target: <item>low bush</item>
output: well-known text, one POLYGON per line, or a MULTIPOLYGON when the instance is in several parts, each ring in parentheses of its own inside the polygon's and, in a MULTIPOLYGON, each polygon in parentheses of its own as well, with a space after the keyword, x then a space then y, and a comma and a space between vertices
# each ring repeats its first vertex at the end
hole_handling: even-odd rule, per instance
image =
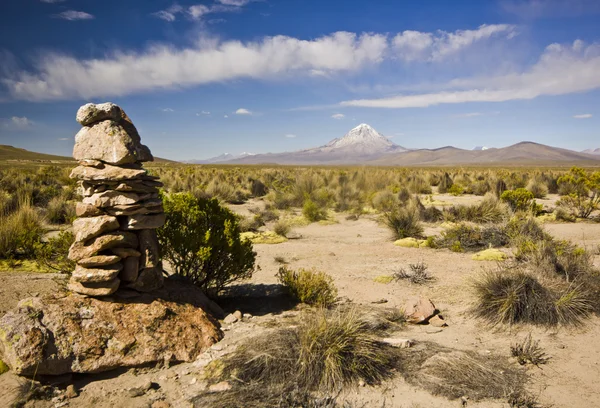
POLYGON ((234 378, 233 389, 218 394, 217 399, 210 394, 204 394, 196 399, 197 406, 210 406, 215 408, 302 407, 333 407, 337 405, 304 405, 314 403, 316 393, 336 394, 344 387, 355 385, 361 380, 368 384, 377 384, 391 376, 397 354, 396 350, 378 341, 376 330, 362 319, 361 314, 354 309, 328 311, 322 310, 303 316, 297 327, 278 329, 252 338, 223 360, 221 373, 212 380, 219 381, 234 378), (296 400, 290 405, 290 399, 296 400))
POLYGON ((312 222, 316 222, 321 220, 325 220, 327 217, 327 213, 326 208, 319 207, 315 202, 310 199, 305 199, 302 212, 304 216, 308 221, 312 222))
POLYGON ((443 215, 446 220, 453 222, 468 221, 481 224, 494 223, 499 223, 509 218, 509 211, 507 206, 492 195, 487 195, 480 204, 469 206, 461 205, 453 206, 444 210, 443 215))
POLYGON ((423 228, 420 222, 420 215, 418 209, 414 206, 408 206, 404 208, 397 208, 392 211, 383 214, 383 220, 385 224, 391 231, 395 240, 410 237, 421 237, 423 232, 423 228))
POLYGON ((420 262, 415 264, 409 264, 408 271, 402 268, 393 274, 393 279, 398 280, 407 280, 414 284, 419 284, 417 285, 428 283, 436 279, 428 273, 428 267, 424 262, 420 262))
POLYGON ((235 281, 250 278, 254 272, 256 254, 252 249, 252 242, 240 239, 240 230, 237 217, 229 210, 221 206, 217 200, 196 198, 190 193, 163 194, 163 204, 166 216, 166 224, 157 231, 164 258, 172 265, 174 272, 197 285, 211 295, 215 295, 225 286, 235 281))
POLYGON ((485 272, 474 284, 476 303, 473 312, 476 316, 486 320, 493 325, 506 324, 528 323, 546 326, 567 325, 578 325, 593 309, 593 303, 581 286, 576 286, 553 281, 541 281, 531 274, 518 269, 516 270, 501 269, 485 272))
POLYGON ((510 239, 505 230, 504 226, 498 225, 477 226, 461 223, 443 231, 440 237, 435 240, 435 246, 442 248, 449 248, 456 252, 471 251, 477 251, 492 247, 496 248, 505 246, 510 243, 510 239))
POLYGON ((548 188, 546 184, 541 181, 533 180, 531 180, 528 185, 526 189, 532 193, 534 198, 542 199, 546 197, 548 193, 548 188))
POLYGON ((22 258, 31 259, 35 254, 36 247, 40 242, 44 232, 43 223, 44 221, 35 208, 27 205, 23 205, 16 211, 8 215, 0 215, 0 259, 22 258))
POLYGON ((550 359, 539 345, 539 341, 533 341, 530 333, 526 338, 518 342, 511 346, 511 355, 516 358, 520 365, 531 364, 537 366, 547 363, 550 359))
POLYGON ((511 208, 514 212, 521 211, 529 211, 535 203, 534 196, 531 192, 523 188, 519 188, 515 190, 508 190, 503 192, 500 197, 502 201, 506 202, 511 208))
POLYGON ((75 269, 76 263, 68 258, 68 252, 70 247, 74 241, 74 234, 70 231, 62 231, 57 237, 49 238, 47 242, 37 244, 35 254, 37 262, 40 266, 57 272, 66 274, 71 273, 75 269))
POLYGON ((593 212, 600 208, 600 170, 590 174, 581 168, 573 167, 570 172, 562 176, 558 180, 558 184, 561 190, 560 192, 563 197, 559 200, 558 204, 566 209, 573 215, 582 218, 589 218, 593 212))
POLYGON ((279 220, 274 224, 273 229, 273 231, 277 234, 281 236, 285 237, 290 233, 291 229, 291 227, 287 221, 283 220, 279 220))
POLYGON ((300 269, 296 271, 283 267, 281 267, 277 275, 278 281, 285 287, 292 297, 302 303, 318 306, 327 307, 332 306, 335 302, 337 298, 337 290, 331 277, 323 272, 312 270, 300 269))
POLYGON ((49 222, 56 224, 70 224, 76 218, 75 211, 75 207, 74 203, 67 201, 63 196, 59 196, 51 199, 48 203, 46 210, 46 216, 49 222))

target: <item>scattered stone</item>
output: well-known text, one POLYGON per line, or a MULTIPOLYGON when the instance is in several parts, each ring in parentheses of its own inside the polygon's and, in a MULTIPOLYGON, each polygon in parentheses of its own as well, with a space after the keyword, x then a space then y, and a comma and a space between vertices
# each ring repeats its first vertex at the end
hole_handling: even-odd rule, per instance
POLYGON ((237 310, 233 313, 233 317, 234 316, 239 320, 241 320, 243 316, 241 311, 237 310))
POLYGON ((189 385, 193 385, 196 384, 197 380, 197 379, 198 378, 194 377, 190 380, 189 385))
POLYGON ((79 394, 77 390, 73 384, 69 384, 71 385, 68 385, 65 391, 65 397, 69 399, 72 399, 78 397, 79 394))
POLYGON ((229 391, 232 387, 230 383, 226 381, 224 381, 209 386, 208 391, 212 393, 229 391))
POLYGON ((235 315, 231 314, 228 314, 223 320, 224 323, 227 324, 232 324, 237 322, 238 320, 238 319, 235 315))
POLYGON ((254 316, 252 314, 248 313, 244 313, 242 317, 245 319, 252 319, 254 316))
POLYGON ((384 304, 388 302, 388 300, 384 298, 381 298, 381 299, 370 302, 373 304, 384 304))
POLYGON ((433 316, 437 313, 436 307, 431 300, 421 297, 413 298, 407 301, 403 309, 406 316, 408 322, 417 324, 426 322, 433 316))
POLYGON ((447 327, 448 325, 444 319, 442 315, 437 314, 429 319, 428 322, 431 325, 435 327, 447 327))
POLYGON ((413 340, 401 338, 385 338, 381 340, 383 342, 392 346, 392 347, 403 348, 410 348, 414 344, 413 340))

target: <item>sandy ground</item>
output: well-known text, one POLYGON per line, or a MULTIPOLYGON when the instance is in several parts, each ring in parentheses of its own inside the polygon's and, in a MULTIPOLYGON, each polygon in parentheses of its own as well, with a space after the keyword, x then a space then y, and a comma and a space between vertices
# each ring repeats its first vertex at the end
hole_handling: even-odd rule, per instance
MULTIPOLYGON (((283 256, 291 268, 315 268, 333 276, 341 297, 368 307, 402 307, 407 299, 416 295, 422 295, 431 299, 441 311, 450 326, 443 329, 426 326, 408 326, 398 335, 419 342, 434 342, 450 348, 507 355, 513 343, 531 333, 552 359, 541 368, 528 368, 531 378, 528 390, 539 396, 540 402, 555 407, 600 407, 600 348, 597 340, 600 336, 600 319, 592 316, 582 329, 544 329, 528 326, 494 329, 471 317, 468 312, 473 302, 468 283, 483 270, 494 267, 494 263, 473 261, 470 254, 461 254, 443 250, 403 248, 394 246, 387 229, 377 223, 375 216, 365 216, 355 221, 346 220, 344 215, 337 215, 338 224, 328 225, 313 224, 293 229, 303 237, 275 245, 256 245, 260 270, 248 281, 236 289, 247 290, 249 284, 257 294, 266 293, 277 283, 275 275, 281 265, 274 258, 283 256), (436 280, 429 285, 417 286, 404 282, 381 284, 374 281, 376 277, 391 274, 400 268, 416 262, 425 262, 436 280), (383 299, 387 300, 386 304, 373 304, 383 299)), ((235 349, 235 345, 248 336, 260 333, 266 326, 299 313, 284 305, 261 301, 257 302, 222 303, 226 309, 253 313, 253 317, 225 328, 225 338, 197 361, 168 368, 161 367, 129 370, 119 373, 108 373, 102 376, 77 376, 72 379, 81 391, 80 396, 71 400, 58 397, 53 402, 38 402, 31 406, 112 407, 147 407, 156 401, 165 401, 176 407, 190 407, 189 399, 206 389, 206 382, 202 378, 202 368, 211 359, 235 349), (161 386, 139 397, 131 397, 129 389, 144 384, 149 380, 161 386)), ((409 408, 458 407, 461 403, 432 395, 408 384, 399 377, 378 387, 366 387, 348 391, 346 397, 372 407, 404 407, 409 408)), ((0 314, 13 307, 20 298, 57 289, 56 276, 11 273, 0 275, 0 314)), ((558 238, 571 240, 588 248, 597 248, 600 243, 600 224, 577 223, 573 224, 545 224, 546 229, 558 238)), ((0 382, 0 399, 14 388, 16 379, 9 375, 2 375, 0 382)), ((506 407, 504 403, 484 401, 479 403, 469 402, 468 407, 506 407)), ((245 214, 253 203, 233 208, 245 214)), ((600 256, 595 254, 595 263, 599 264, 600 256)), ((444 202, 453 199, 444 195, 444 202)))

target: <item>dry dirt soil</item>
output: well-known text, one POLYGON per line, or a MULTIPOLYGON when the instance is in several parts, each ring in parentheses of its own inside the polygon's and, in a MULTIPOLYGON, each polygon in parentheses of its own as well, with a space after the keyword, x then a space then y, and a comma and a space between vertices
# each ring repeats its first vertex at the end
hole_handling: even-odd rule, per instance
MULTIPOLYGON (((79 390, 79 396, 70 400, 59 394, 53 400, 36 402, 27 406, 46 407, 140 407, 159 406, 190 407, 190 398, 206 389, 207 384, 203 377, 203 369, 209 361, 234 350, 239 342, 272 326, 282 324, 299 313, 288 305, 260 297, 274 290, 277 282, 275 275, 280 265, 274 257, 283 257, 291 268, 315 268, 332 275, 342 298, 367 307, 401 307, 408 298, 420 295, 430 298, 446 319, 448 328, 410 325, 397 335, 419 342, 433 342, 458 350, 471 350, 486 354, 509 355, 511 344, 531 333, 551 358, 549 364, 528 369, 531 379, 528 388, 542 403, 557 407, 600 407, 600 318, 591 316, 582 328, 545 329, 529 326, 491 328, 469 315, 473 300, 469 282, 485 269, 494 267, 494 263, 471 260, 471 255, 426 248, 405 248, 394 246, 388 230, 378 223, 375 216, 364 216, 355 221, 348 220, 340 213, 335 224, 327 225, 313 224, 293 229, 301 238, 274 245, 255 245, 260 269, 250 281, 238 286, 231 293, 252 293, 256 298, 231 299, 223 301, 224 309, 231 311, 238 309, 254 316, 225 327, 225 338, 197 361, 174 366, 125 370, 97 376, 76 376, 62 381, 73 381, 79 390), (406 282, 378 283, 373 280, 379 276, 390 275, 400 268, 416 262, 425 262, 436 281, 419 287, 406 282), (131 388, 142 386, 150 381, 157 385, 139 397, 131 388)), ((367 407, 404 407, 408 408, 459 407, 461 403, 427 393, 398 377, 380 386, 351 389, 343 397, 367 407)), ((14 306, 19 298, 58 290, 57 277, 48 275, 7 273, 0 275, 0 314, 14 306)), ((547 230, 557 237, 597 250, 600 244, 600 224, 576 223, 572 224, 546 224, 547 230)), ((5 373, 0 378, 0 406, 25 381, 5 373)), ((469 402, 467 407, 507 407, 505 402, 469 402)), ((249 207, 261 203, 252 203, 232 208, 246 214, 249 207)), ((440 228, 432 226, 425 233, 435 233, 440 228)), ((473 202, 477 198, 461 198, 460 201, 473 202)), ((595 254, 595 264, 600 267, 600 257, 595 254)), ((446 196, 437 198, 449 201, 454 199, 446 196)))

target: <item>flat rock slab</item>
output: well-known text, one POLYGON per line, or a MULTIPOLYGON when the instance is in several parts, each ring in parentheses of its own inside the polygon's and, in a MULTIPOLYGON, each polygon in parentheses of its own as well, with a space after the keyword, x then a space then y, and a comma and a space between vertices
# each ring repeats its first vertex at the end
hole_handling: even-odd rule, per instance
POLYGON ((131 367, 165 361, 177 362, 194 360, 203 352, 223 337, 218 322, 211 312, 218 315, 223 312, 197 288, 184 282, 167 280, 162 290, 132 298, 120 297, 118 293, 109 298, 100 299, 88 298, 77 295, 57 295, 53 297, 24 299, 17 307, 0 318, 0 357, 16 374, 28 376, 39 375, 60 375, 70 373, 98 373, 122 367, 131 367))

